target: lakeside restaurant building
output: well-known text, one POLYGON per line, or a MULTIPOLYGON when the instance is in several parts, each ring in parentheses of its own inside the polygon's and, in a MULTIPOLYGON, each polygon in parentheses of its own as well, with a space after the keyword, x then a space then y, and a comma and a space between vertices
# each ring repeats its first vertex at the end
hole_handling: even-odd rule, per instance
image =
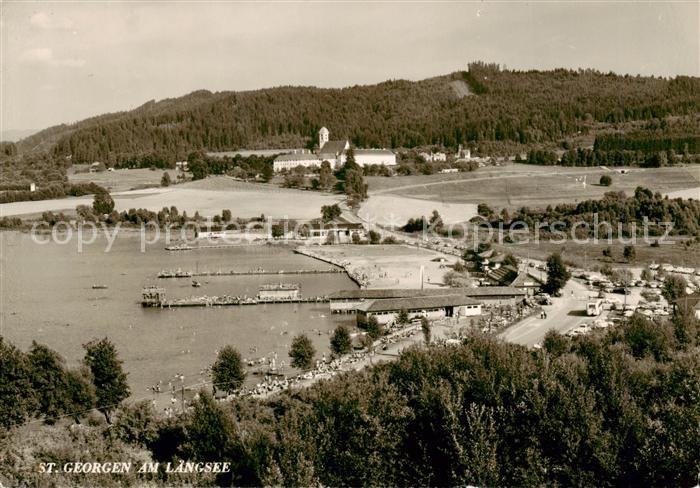
POLYGON ((460 294, 448 294, 450 295, 426 296, 407 298, 395 298, 370 300, 363 303, 357 310, 358 316, 366 320, 374 316, 379 324, 387 324, 396 321, 401 310, 406 310, 410 320, 424 317, 432 320, 450 317, 464 317, 481 315, 481 303, 460 294))
POLYGON ((366 232, 364 227, 361 223, 343 222, 315 222, 308 225, 306 228, 310 239, 315 239, 326 240, 330 234, 335 243, 348 243, 352 242, 352 235, 357 234, 360 239, 366 238, 366 232))

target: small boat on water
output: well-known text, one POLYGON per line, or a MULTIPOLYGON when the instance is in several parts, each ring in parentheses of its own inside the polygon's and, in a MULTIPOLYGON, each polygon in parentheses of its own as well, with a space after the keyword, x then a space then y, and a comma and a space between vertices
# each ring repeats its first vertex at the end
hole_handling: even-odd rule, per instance
POLYGON ((92 289, 108 289, 108 286, 103 284, 93 284, 92 287, 92 289))
POLYGON ((197 280, 193 280, 192 283, 192 287, 201 287, 201 283, 198 281, 197 280))
POLYGON ((193 247, 186 244, 177 244, 179 245, 174 245, 165 247, 165 250, 170 251, 189 251, 194 249, 193 247))

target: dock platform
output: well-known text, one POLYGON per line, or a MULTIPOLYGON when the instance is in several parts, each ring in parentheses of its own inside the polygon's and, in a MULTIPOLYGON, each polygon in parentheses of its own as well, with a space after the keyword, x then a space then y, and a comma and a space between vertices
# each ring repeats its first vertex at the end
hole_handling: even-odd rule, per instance
POLYGON ((142 300, 142 307, 159 308, 200 307, 239 306, 243 306, 291 303, 327 303, 329 300, 327 296, 284 298, 254 298, 223 296, 201 296, 195 297, 157 301, 155 300, 142 300))

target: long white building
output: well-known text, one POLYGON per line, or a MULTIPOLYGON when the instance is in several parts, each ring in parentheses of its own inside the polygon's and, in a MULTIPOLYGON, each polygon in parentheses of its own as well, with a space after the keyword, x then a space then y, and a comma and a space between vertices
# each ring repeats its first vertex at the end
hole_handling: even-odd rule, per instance
MULTIPOLYGON (((328 161, 334 170, 345 164, 347 157, 347 152, 350 148, 349 140, 330 140, 328 128, 322 127, 319 131, 319 150, 317 154, 305 153, 298 153, 282 155, 276 158, 273 164, 273 168, 275 172, 293 168, 297 166, 312 167, 319 167, 323 161, 328 161)), ((383 149, 354 149, 355 162, 361 167, 369 165, 379 165, 392 166, 397 164, 395 155, 391 150, 383 149)))
POLYGON ((281 155, 276 158, 273 163, 273 168, 274 172, 279 172, 286 169, 290 170, 298 166, 311 167, 320 167, 322 160, 315 154, 308 152, 302 153, 294 153, 281 155))

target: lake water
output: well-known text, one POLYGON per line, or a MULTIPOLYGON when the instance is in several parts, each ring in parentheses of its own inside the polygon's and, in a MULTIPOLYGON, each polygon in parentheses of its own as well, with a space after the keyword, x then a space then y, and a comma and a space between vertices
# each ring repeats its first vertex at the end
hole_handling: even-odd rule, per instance
POLYGON ((245 359, 277 354, 277 361, 289 361, 287 351, 294 334, 306 332, 317 347, 317 359, 329 351, 329 333, 340 323, 353 324, 353 316, 330 315, 328 304, 273 304, 264 306, 166 309, 145 309, 140 306, 141 290, 144 285, 155 284, 164 287, 169 298, 197 295, 256 295, 260 284, 275 282, 300 283, 303 296, 323 295, 337 290, 357 288, 345 274, 223 277, 199 277, 202 287, 193 289, 190 279, 156 279, 160 269, 207 270, 247 270, 261 267, 267 270, 328 269, 327 264, 292 252, 289 248, 274 246, 253 246, 180 252, 165 252, 163 244, 151 246, 142 254, 138 235, 120 235, 109 252, 105 254, 106 239, 100 239, 78 253, 75 239, 66 245, 33 243, 30 235, 12 232, 0 232, 0 334, 25 351, 34 339, 56 350, 66 359, 69 366, 77 366, 84 355, 83 344, 95 338, 109 337, 116 346, 128 375, 133 398, 148 398, 150 386, 161 380, 166 387, 175 374, 184 374, 186 386, 204 379, 200 372, 214 361, 217 349, 227 345, 237 348, 245 359), (107 284, 108 289, 92 289, 93 284, 107 284))

